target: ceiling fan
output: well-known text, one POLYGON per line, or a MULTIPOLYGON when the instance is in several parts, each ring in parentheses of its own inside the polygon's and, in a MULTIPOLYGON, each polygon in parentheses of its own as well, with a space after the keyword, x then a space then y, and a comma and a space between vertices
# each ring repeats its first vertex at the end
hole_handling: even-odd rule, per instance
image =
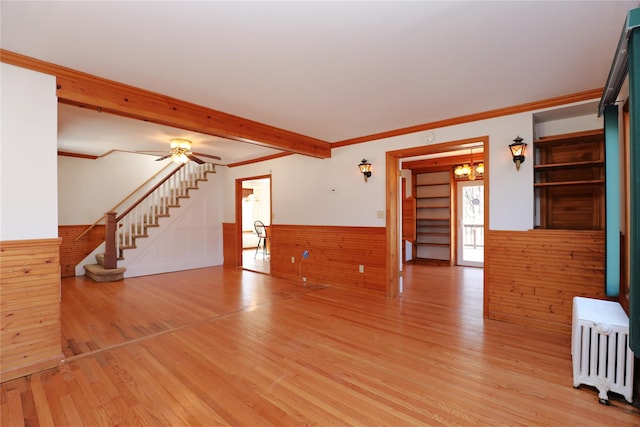
POLYGON ((217 160, 221 160, 221 157, 202 153, 193 153, 191 150, 191 140, 180 138, 174 138, 170 140, 170 149, 169 154, 167 154, 155 160, 160 161, 170 158, 174 163, 185 163, 190 160, 200 164, 206 163, 205 161, 196 156, 211 158, 217 160))

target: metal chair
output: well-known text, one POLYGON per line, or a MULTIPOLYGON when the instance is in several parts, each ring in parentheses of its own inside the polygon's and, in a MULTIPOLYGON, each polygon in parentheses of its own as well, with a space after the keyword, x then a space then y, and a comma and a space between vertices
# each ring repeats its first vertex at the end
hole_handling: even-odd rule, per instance
POLYGON ((254 223, 254 228, 259 238, 257 247, 256 248, 256 252, 254 255, 254 259, 255 259, 260 248, 262 245, 263 259, 268 256, 267 247, 267 241, 269 238, 266 227, 262 221, 256 220, 254 223))

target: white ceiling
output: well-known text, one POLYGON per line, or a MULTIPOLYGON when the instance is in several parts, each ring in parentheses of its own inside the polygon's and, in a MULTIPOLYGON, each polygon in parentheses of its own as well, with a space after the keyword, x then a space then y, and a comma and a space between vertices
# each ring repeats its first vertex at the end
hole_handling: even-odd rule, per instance
MULTIPOLYGON (((334 142, 450 118, 599 88, 604 85, 627 11, 639 5, 637 1, 418 1, 338 2, 145 1, 135 2, 1 1, 1 48, 330 142, 334 142)), ((221 155, 225 164, 270 154, 277 151, 202 135, 194 135, 141 122, 130 124, 128 130, 121 129, 122 118, 69 107, 60 107, 60 149, 101 155, 111 149, 141 150, 164 149, 170 136, 192 136, 195 151, 221 155), (91 131, 94 126, 102 126, 100 133, 91 131)))

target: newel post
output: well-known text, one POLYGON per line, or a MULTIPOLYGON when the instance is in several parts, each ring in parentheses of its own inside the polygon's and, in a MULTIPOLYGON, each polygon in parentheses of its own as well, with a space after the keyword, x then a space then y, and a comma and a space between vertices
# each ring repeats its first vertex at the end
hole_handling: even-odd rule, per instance
POLYGON ((113 269, 117 268, 117 259, 116 236, 116 212, 111 211, 106 213, 105 242, 104 269, 113 269))

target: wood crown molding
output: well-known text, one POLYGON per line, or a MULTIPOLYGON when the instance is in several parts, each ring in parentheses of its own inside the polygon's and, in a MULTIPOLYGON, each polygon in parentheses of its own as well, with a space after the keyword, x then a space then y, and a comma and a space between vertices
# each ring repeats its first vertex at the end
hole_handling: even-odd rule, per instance
POLYGON ((57 80, 57 95, 60 102, 81 107, 96 109, 100 111, 201 133, 319 158, 331 158, 331 144, 327 142, 219 111, 139 88, 127 85, 43 61, 6 50, 0 48, 0 60, 5 63, 55 76, 57 80))
POLYGON ((408 134, 472 122, 530 111, 535 110, 553 107, 566 104, 594 99, 598 99, 602 96, 603 89, 601 88, 547 99, 481 112, 442 120, 384 132, 345 140, 330 144, 332 149, 365 142, 408 134))

